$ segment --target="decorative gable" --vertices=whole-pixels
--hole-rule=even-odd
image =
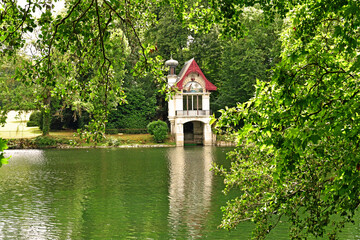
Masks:
[[[195,75],[201,77],[203,81],[199,81],[205,83],[205,90],[210,91],[214,91],[218,88],[205,78],[205,76],[194,59],[194,58],[185,63],[185,64],[178,76],[177,82],[176,85],[178,89],[182,90],[184,87],[184,85],[188,85],[190,81],[195,81]],[[186,81],[184,80],[189,77],[191,79]]]

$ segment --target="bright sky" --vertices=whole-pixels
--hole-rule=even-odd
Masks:
[[[64,8],[64,2],[65,4],[64,0],[56,0],[56,3],[55,0],[53,0],[53,6],[54,4],[53,13],[55,13],[55,15]],[[23,7],[27,4],[27,0],[18,0],[18,4]],[[36,10],[35,14],[38,18],[40,16],[41,12],[37,11]]]
[[[63,10],[65,1],[63,0],[57,0],[55,3],[55,0],[52,0],[54,5],[54,7],[52,10],[53,14],[56,15],[62,10]],[[28,45],[23,48],[23,51],[25,54],[30,56],[34,55],[38,55],[38,54],[35,48],[30,44],[26,44]],[[36,40],[37,31],[35,31],[31,33],[26,33],[25,36],[26,42],[28,43]],[[28,0],[18,0],[18,4],[23,7],[27,4]],[[40,17],[41,13],[38,9],[35,13],[34,13],[36,17]]]

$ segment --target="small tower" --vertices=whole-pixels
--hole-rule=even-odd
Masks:
[[[175,87],[175,84],[178,76],[176,74],[176,66],[178,65],[178,61],[174,60],[171,56],[171,59],[166,61],[164,65],[169,66],[169,72],[167,77],[168,83],[168,87],[170,88]],[[172,134],[175,134],[175,103],[176,101],[172,98],[171,97],[168,101],[168,116],[170,123],[170,129]]]
[[[212,135],[210,123],[210,94],[217,89],[210,81],[208,81],[193,58],[186,62],[178,75],[175,74],[175,69],[179,62],[175,60],[171,59],[165,62],[165,65],[170,67],[168,77],[168,87],[172,88],[175,87],[179,91],[168,101],[168,116],[171,127],[171,133],[175,135],[176,143],[177,146],[182,146],[185,144],[195,144],[212,145]]]
[[[166,61],[165,64],[167,66],[169,66],[169,72],[167,77],[168,81],[169,88],[170,87],[174,86],[175,83],[177,78],[176,72],[175,70],[178,64],[178,61],[174,60],[171,56],[171,59]]]

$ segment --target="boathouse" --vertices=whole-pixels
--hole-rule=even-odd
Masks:
[[[177,93],[168,101],[168,116],[171,127],[171,132],[175,137],[177,147],[178,146],[184,146],[184,144],[194,144],[211,145],[213,144],[212,133],[210,123],[210,117],[211,113],[210,108],[210,97],[211,91],[215,91],[217,88],[206,78],[196,62],[194,58],[186,62],[177,76],[176,73],[176,66],[178,65],[178,61],[171,59],[165,62],[165,65],[169,67],[169,73],[167,77],[169,88],[177,88]]]

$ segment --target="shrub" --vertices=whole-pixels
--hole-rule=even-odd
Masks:
[[[35,144],[39,147],[53,147],[57,145],[57,140],[47,136],[39,136],[35,138]]]
[[[42,117],[41,112],[37,111],[33,112],[32,112],[29,118],[29,121],[27,123],[27,127],[41,126],[40,125],[41,119]]]
[[[166,123],[164,121],[158,120],[159,121],[154,121],[148,124],[147,126],[148,132],[152,135],[153,135],[155,141],[158,142],[162,142],[167,138],[168,134],[168,127]]]
[[[115,146],[115,147],[120,145],[120,141],[118,139],[112,138],[108,138],[106,142],[108,146]]]

